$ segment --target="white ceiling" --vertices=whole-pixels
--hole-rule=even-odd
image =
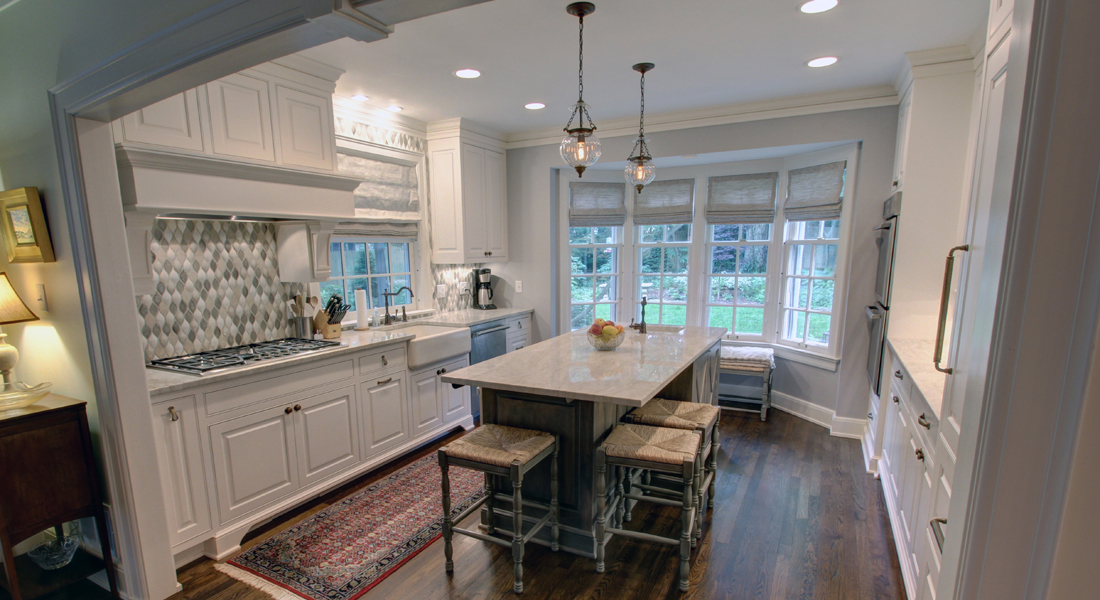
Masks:
[[[646,114],[696,109],[891,84],[907,52],[970,44],[985,23],[989,0],[842,0],[836,9],[812,16],[799,12],[799,0],[596,0],[596,12],[585,19],[585,98],[595,122],[638,115],[638,74],[630,69],[636,62],[653,62],[657,66],[646,78]],[[367,95],[371,106],[401,105],[405,116],[429,122],[462,116],[507,134],[564,125],[577,94],[577,20],[564,11],[569,0],[496,0],[399,24],[390,38],[369,44],[343,39],[300,53],[305,56],[346,70],[335,91],[338,96]],[[816,70],[805,66],[806,61],[825,54],[841,57],[836,65]],[[481,78],[466,80],[452,75],[460,67],[481,70]],[[537,101],[548,105],[544,110],[528,111],[522,105]]]

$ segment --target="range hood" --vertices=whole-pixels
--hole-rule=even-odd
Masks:
[[[124,209],[150,214],[198,214],[216,216],[258,217],[279,219],[348,220],[356,217],[353,192],[362,181],[358,178],[335,174],[237,162],[216,158],[121,146],[115,148]]]

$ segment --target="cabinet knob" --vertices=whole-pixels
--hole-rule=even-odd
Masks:
[[[925,413],[922,413],[917,420],[918,424],[922,426],[927,429],[930,429],[930,422],[926,418]]]
[[[488,256],[492,256],[492,252],[490,251],[488,251],[487,254]]]
[[[448,371],[447,370],[446,368],[442,368],[441,370],[440,368],[440,374],[444,374]]]
[[[385,356],[386,355],[382,355],[381,358],[382,363],[384,366],[388,366],[388,361]]]
[[[300,404],[296,404],[293,408],[294,411],[300,411],[302,407],[301,406]]]
[[[894,180],[893,182],[893,186],[896,187],[898,186],[899,182],[898,180]]]
[[[922,449],[918,448],[915,452],[915,455],[918,460],[924,461],[925,459],[925,455]]]
[[[869,420],[873,420],[873,413],[868,412],[868,418]]]
[[[894,375],[897,379],[901,380],[905,379],[904,378],[901,371],[897,369],[894,373]]]
[[[489,254],[489,252],[488,251],[484,251],[483,254],[484,256],[488,256]]]
[[[178,421],[180,418],[174,407],[175,406],[169,406],[168,411],[170,415],[171,421],[174,422]]]
[[[898,396],[896,395],[892,395],[892,399],[895,404],[898,404],[899,402],[900,401]]]
[[[291,414],[293,411],[293,409],[289,406],[284,409],[285,414]]]

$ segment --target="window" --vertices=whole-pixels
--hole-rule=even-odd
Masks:
[[[405,286],[412,287],[413,255],[414,245],[409,241],[379,241],[362,238],[341,238],[331,244],[331,258],[332,272],[329,281],[320,283],[321,305],[325,305],[331,296],[340,294],[351,307],[351,311],[356,310],[354,292],[358,289],[367,290],[367,298],[371,308],[384,307],[383,293]],[[394,306],[412,304],[413,300],[408,291],[403,291],[400,295],[393,297],[390,303]]]
[[[672,225],[638,225],[636,231],[636,285],[635,292],[636,318],[640,320],[641,314],[640,301],[644,297],[648,300],[646,322],[667,325],[687,325],[687,313],[689,274],[689,261],[692,238],[692,224],[676,224]]]
[[[840,220],[788,222],[785,247],[784,299],[780,335],[783,340],[802,346],[828,347],[833,333],[834,297],[840,226]]]
[[[574,330],[588,327],[597,318],[608,320],[617,320],[618,282],[620,275],[620,253],[622,241],[622,227],[608,226],[604,227],[569,227],[569,238],[571,264],[570,315],[570,328]]]
[[[717,224],[709,226],[710,232],[707,249],[707,322],[709,326],[726,328],[736,337],[763,339],[768,277],[768,258],[772,224]]]

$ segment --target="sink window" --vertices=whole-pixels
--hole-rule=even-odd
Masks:
[[[350,312],[356,310],[354,292],[358,289],[366,290],[370,308],[384,307],[383,293],[405,286],[412,288],[415,242],[408,240],[399,241],[344,237],[334,237],[330,248],[332,271],[329,281],[320,283],[322,307],[332,295],[341,295],[351,307]],[[391,306],[412,305],[413,299],[406,290],[391,300]]]

